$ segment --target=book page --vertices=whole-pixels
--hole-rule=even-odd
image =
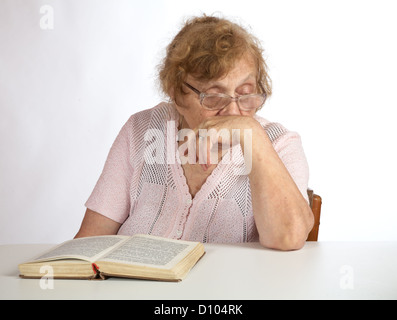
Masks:
[[[174,265],[197,244],[197,243],[158,238],[153,236],[138,235],[131,238],[124,243],[115,250],[102,258],[101,261],[109,261],[129,264],[151,266],[161,268],[170,268]]]
[[[79,259],[86,260],[92,262],[97,261],[95,260],[107,253],[119,245],[129,237],[122,236],[100,236],[96,237],[82,238],[72,240],[65,242],[41,255],[30,262],[46,261],[64,259]]]

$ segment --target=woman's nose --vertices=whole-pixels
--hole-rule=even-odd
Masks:
[[[224,108],[220,114],[221,115],[227,116],[230,115],[241,115],[241,113],[238,104],[236,100],[232,100],[230,104],[226,107]]]

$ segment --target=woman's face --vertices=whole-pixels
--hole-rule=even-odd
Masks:
[[[206,82],[200,81],[189,75],[186,80],[186,82],[201,92],[208,93],[222,93],[234,97],[258,92],[257,87],[257,71],[253,59],[245,57],[238,61],[233,69],[223,78]],[[212,111],[204,109],[201,105],[198,94],[185,87],[184,91],[189,93],[178,98],[175,104],[178,112],[183,116],[182,128],[189,128],[194,129],[202,122],[209,117],[230,115],[253,116],[257,110],[247,111],[243,111],[239,109],[236,101],[232,101],[228,106],[221,110]]]

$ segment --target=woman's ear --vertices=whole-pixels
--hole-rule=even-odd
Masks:
[[[175,101],[175,91],[174,87],[171,87],[168,93],[169,96],[172,101]]]

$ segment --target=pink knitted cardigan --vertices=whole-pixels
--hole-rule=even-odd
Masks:
[[[118,234],[131,235],[139,233],[156,235],[171,238],[207,242],[230,243],[258,241],[258,233],[256,228],[252,208],[249,176],[236,174],[236,164],[232,161],[219,163],[193,199],[190,193],[178,154],[177,133],[178,114],[172,106],[166,103],[162,103],[155,107],[132,115],[120,132],[111,148],[102,173],[91,195],[86,203],[86,207],[122,224]],[[299,135],[289,131],[279,124],[270,122],[258,116],[254,117],[266,131],[276,151],[305,198],[307,199],[308,175],[308,167]],[[150,161],[153,157],[158,160]]]

